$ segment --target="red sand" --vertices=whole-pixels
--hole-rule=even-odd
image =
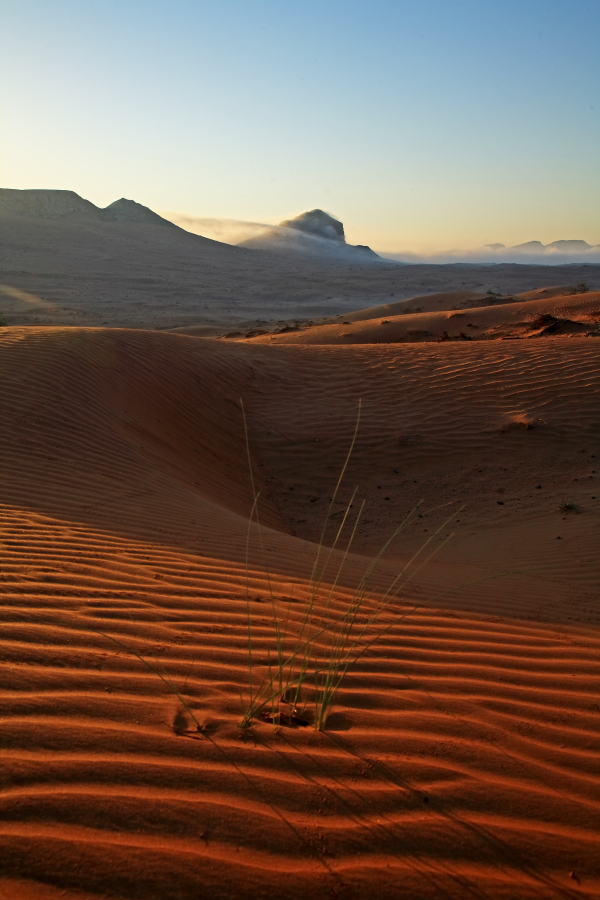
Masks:
[[[416,299],[420,304],[409,302],[359,311],[338,318],[335,323],[318,325],[287,333],[263,335],[250,339],[259,343],[347,344],[414,343],[441,340],[467,340],[526,339],[548,336],[578,335],[582,337],[600,337],[600,292],[577,294],[560,294],[556,288],[524,293],[506,302],[493,301],[471,292],[449,292]],[[428,311],[411,312],[416,307]]]
[[[352,346],[260,346],[141,331],[63,328],[0,329],[3,614],[1,754],[0,897],[15,900],[258,898],[374,898],[512,900],[600,897],[600,738],[598,568],[600,439],[600,342],[569,336],[539,340]],[[342,500],[357,483],[368,506],[339,592],[343,596],[393,527],[420,498],[424,508],[451,504],[418,520],[387,555],[380,582],[454,510],[453,538],[387,612],[392,628],[351,671],[325,731],[281,729],[259,722],[248,736],[238,729],[247,682],[246,521],[252,505],[239,397],[246,408],[266,551],[276,597],[302,596],[328,500],[353,433],[359,396],[364,410]],[[248,578],[261,653],[273,644],[267,579],[253,528]],[[165,671],[206,728],[199,736],[177,698],[142,662],[107,636],[115,638]],[[580,512],[561,512],[563,501],[576,502]]]

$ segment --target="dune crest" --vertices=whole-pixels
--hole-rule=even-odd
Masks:
[[[600,337],[600,292],[580,291],[576,288],[568,289],[561,287],[539,289],[514,296],[480,295],[473,292],[450,292],[413,298],[407,301],[361,310],[338,317],[335,321],[296,329],[284,329],[278,332],[246,336],[255,343],[318,344],[350,344],[413,343],[417,342],[515,340],[561,336]]]

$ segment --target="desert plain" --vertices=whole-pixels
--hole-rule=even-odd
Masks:
[[[1,550],[0,897],[4,900],[159,900],[317,898],[436,900],[571,900],[600,897],[600,482],[600,266],[437,266],[329,261],[225,245],[192,235],[126,205],[104,218],[78,204],[53,214],[53,196],[28,206],[6,203],[0,217]],[[288,661],[310,631],[319,660],[335,649],[322,623],[339,623],[365,583],[364,598],[348,629],[356,651],[321,729],[315,727],[315,683],[309,677],[292,706],[289,691],[276,693],[279,651]],[[239,727],[258,683],[275,685],[246,727]],[[305,624],[311,596],[317,617]]]

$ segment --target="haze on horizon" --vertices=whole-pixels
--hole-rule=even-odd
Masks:
[[[107,3],[29,0],[8,0],[4,7],[1,106],[5,135],[0,149],[1,187],[71,189],[101,207],[124,195],[154,209],[198,218],[274,224],[318,206],[344,221],[348,241],[386,252],[432,253],[448,248],[474,248],[497,242],[510,246],[532,240],[582,239],[598,245],[599,172],[598,39],[600,9],[594,0],[510,0],[498,6],[475,0],[424,0],[419,6],[400,0],[305,2],[301,7],[261,0],[251,4],[230,0],[217,4],[194,0]]]

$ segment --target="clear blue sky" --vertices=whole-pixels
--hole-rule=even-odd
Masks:
[[[274,223],[314,207],[324,208],[344,220],[349,240],[388,250],[442,248],[574,237],[600,243],[600,0],[301,0],[168,0],[4,0],[0,21],[0,112],[3,135],[0,148],[0,186],[20,188],[69,188],[101,206],[125,195],[155,209]]]

